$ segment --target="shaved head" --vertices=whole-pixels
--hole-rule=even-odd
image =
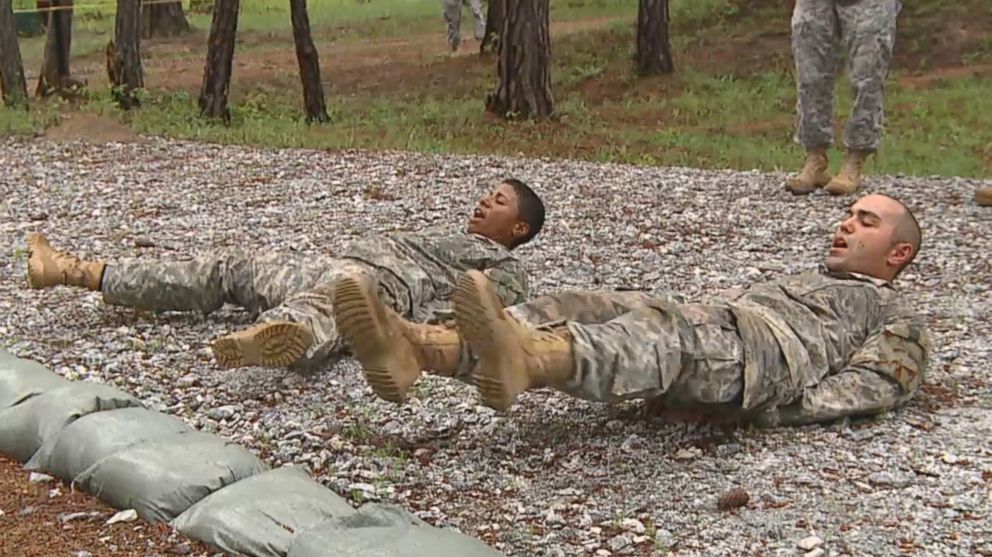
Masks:
[[[827,267],[835,271],[859,273],[891,281],[914,260],[921,246],[922,232],[916,217],[908,207],[898,199],[886,194],[871,194],[858,199],[848,210],[838,226],[831,249],[826,261]]]

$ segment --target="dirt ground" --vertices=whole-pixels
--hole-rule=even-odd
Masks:
[[[88,494],[72,491],[70,487],[57,480],[32,483],[28,471],[0,454],[0,557],[98,557],[109,556],[132,557],[205,556],[218,554],[204,544],[192,541],[174,532],[166,524],[152,525],[139,519],[132,522],[122,522],[111,525],[105,523],[118,512]]]

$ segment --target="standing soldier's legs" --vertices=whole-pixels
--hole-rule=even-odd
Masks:
[[[481,1],[482,0],[464,0],[472,12],[474,21],[474,36],[476,40],[481,40],[485,37],[486,13]]]
[[[859,189],[862,179],[862,168],[867,156],[877,151],[883,121],[884,89],[895,41],[896,22],[899,6],[897,0],[859,0],[854,2],[838,3],[837,10],[843,42],[847,57],[847,71],[854,100],[852,115],[846,124],[844,142],[847,149],[842,169],[826,188],[832,194],[851,194]]]
[[[443,10],[443,15],[446,25],[447,41],[452,51],[457,51],[460,44],[461,5],[461,0],[442,0]]]
[[[483,274],[470,272],[462,277],[453,299],[460,332],[479,359],[474,378],[485,404],[499,410],[508,410],[520,393],[531,388],[550,386],[584,399],[607,402],[636,398],[675,397],[684,405],[713,405],[728,404],[740,398],[743,385],[743,346],[728,310],[697,305],[679,306],[659,301],[652,307],[641,307],[602,324],[569,323],[550,332],[542,332],[518,323],[503,310]]]
[[[827,150],[833,144],[833,95],[837,65],[836,52],[838,24],[834,0],[796,0],[792,21],[792,47],[795,65],[797,93],[797,127],[794,138],[796,142],[804,146],[806,153],[806,162],[799,174],[789,178],[785,186],[795,194],[806,194],[826,185],[831,178],[828,172]]]

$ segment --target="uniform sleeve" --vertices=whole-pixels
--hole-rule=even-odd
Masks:
[[[517,260],[509,260],[498,264],[485,270],[484,273],[492,283],[504,307],[523,303],[528,297],[528,286],[526,273],[523,264]]]
[[[825,378],[816,386],[808,388],[799,402],[761,414],[758,418],[759,425],[773,426],[799,425],[833,420],[847,416],[872,415],[897,407],[912,398],[928,368],[932,342],[924,326],[917,319],[902,318],[889,321],[877,332],[870,336],[839,373]]]

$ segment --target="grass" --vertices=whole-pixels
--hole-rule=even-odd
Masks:
[[[443,44],[439,5],[432,0],[388,1],[324,0],[310,3],[315,36],[338,39],[437,34],[439,56],[432,60],[405,58],[403,51],[357,72],[324,74],[332,123],[313,127],[302,122],[296,68],[239,84],[237,71],[232,96],[233,123],[230,127],[206,122],[197,115],[195,91],[147,90],[143,109],[122,117],[99,86],[72,109],[123,118],[135,131],[215,142],[288,147],[398,149],[435,152],[523,154],[642,164],[775,170],[795,168],[801,153],[792,142],[795,96],[788,45],[788,14],[773,0],[672,0],[673,48],[677,67],[675,75],[644,79],[633,76],[630,61],[636,3],[611,0],[552,0],[552,22],[605,17],[598,29],[554,36],[552,80],[560,118],[547,122],[501,122],[483,113],[483,99],[494,83],[494,61],[468,57],[448,59],[439,54]],[[920,85],[902,79],[911,74],[992,61],[992,39],[979,32],[971,40],[934,47],[950,26],[992,23],[992,8],[983,0],[938,0],[924,5],[905,5],[897,51],[897,65],[890,78],[886,98],[886,121],[881,154],[869,164],[868,172],[992,177],[992,142],[988,133],[992,103],[990,71],[976,77],[955,74]],[[288,8],[284,0],[244,0],[241,27],[252,58],[287,46]],[[52,125],[67,106],[37,103],[31,112],[0,111],[0,133],[31,133]],[[842,137],[844,119],[852,106],[844,77],[837,84],[837,138]],[[81,23],[79,50],[105,42],[96,26],[112,20]],[[41,56],[32,40],[22,41],[26,61]],[[206,16],[190,16],[195,26],[207,28]],[[170,52],[155,50],[156,58]]]

